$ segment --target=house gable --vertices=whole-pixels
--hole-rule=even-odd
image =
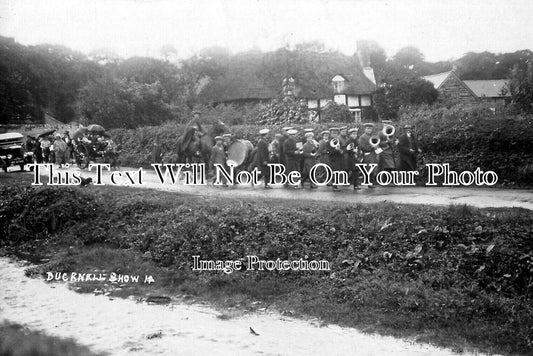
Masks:
[[[439,92],[442,95],[466,102],[473,102],[478,100],[478,96],[456,75],[454,71],[447,72],[426,76],[421,78],[432,83]]]

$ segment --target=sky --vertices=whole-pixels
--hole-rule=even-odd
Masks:
[[[351,55],[356,51],[356,40],[375,40],[391,57],[401,48],[409,45],[418,47],[428,61],[456,59],[468,52],[489,51],[499,53],[533,48],[533,0],[452,0],[446,1],[410,0],[150,0],[0,0],[0,36],[12,37],[21,44],[30,45],[45,43],[59,44],[85,53],[104,48],[111,49],[121,57],[140,56],[161,57],[161,46],[170,45],[177,49],[179,58],[187,58],[203,48],[214,46],[225,47],[233,53],[253,49],[268,51],[308,41],[321,41],[329,48]]]

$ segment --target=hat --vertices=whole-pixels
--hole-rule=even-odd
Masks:
[[[330,134],[330,131],[328,130],[324,130],[326,131],[322,131],[321,134],[322,136],[326,134]]]
[[[306,139],[308,137],[314,137],[314,133],[312,132],[306,132],[305,135]]]
[[[374,124],[372,123],[366,123],[363,125],[366,129],[367,127],[374,128]]]
[[[281,129],[284,131],[288,131],[293,129],[293,127],[285,127]]]
[[[271,130],[264,128],[266,129],[261,129],[259,132],[260,135],[265,135],[269,133],[270,131]]]
[[[294,135],[297,134],[298,131],[294,129],[291,129],[286,132],[290,135]]]
[[[225,133],[227,134],[223,134],[222,137],[231,137],[232,136],[231,133]]]
[[[303,132],[307,132],[305,133],[310,132],[314,132],[314,129],[312,128],[307,128],[303,130],[305,131]]]
[[[412,125],[407,124],[407,125],[404,126],[404,129],[412,129]]]
[[[358,128],[353,128],[347,131],[349,132],[347,133],[358,132]]]
[[[343,126],[338,129],[340,130],[346,130],[347,128],[347,126]]]
[[[223,140],[223,137],[221,136],[215,136],[214,140],[215,138],[215,141],[219,140]]]
[[[382,120],[382,124],[387,125],[391,125],[392,123],[392,121],[390,120]]]
[[[341,129],[338,128],[330,128],[330,132],[335,132],[333,131],[337,132]]]
[[[279,138],[283,136],[281,133],[276,133],[275,136],[275,138]]]

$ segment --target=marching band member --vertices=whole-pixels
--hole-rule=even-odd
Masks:
[[[359,171],[355,164],[360,163],[359,159],[358,150],[358,142],[357,138],[358,134],[358,128],[353,128],[348,131],[349,135],[346,151],[348,155],[348,160],[347,160],[349,179],[353,186],[353,190],[360,190],[359,183]]]
[[[269,169],[267,165],[269,160],[269,151],[268,149],[267,136],[270,130],[265,128],[259,131],[260,138],[257,144],[256,159],[256,165],[259,169],[264,180],[264,189],[270,189],[272,188],[268,185],[269,177]]]
[[[302,178],[301,183],[303,189],[305,181],[309,180],[311,168],[316,164],[316,157],[317,147],[315,143],[314,136],[313,132],[307,132],[305,135],[306,139],[306,143],[302,146],[303,165],[302,172]],[[310,183],[310,189],[315,189],[318,187],[311,182]]]
[[[364,123],[364,133],[360,136],[358,141],[359,149],[362,151],[363,157],[362,163],[367,164],[378,164],[378,156],[376,152],[376,148],[371,145],[370,141],[374,128],[374,124],[370,123]],[[375,185],[376,170],[374,169],[371,175],[371,183]],[[374,185],[368,185],[369,188],[375,188]]]
[[[349,167],[350,154],[351,153],[347,152],[346,148],[348,144],[349,138],[347,131],[347,126],[344,126],[339,128],[340,134],[339,133],[340,147],[342,152],[341,169],[341,170],[346,172],[349,173],[350,165]]]
[[[221,136],[223,139],[223,144],[225,151],[229,147],[233,139],[232,134],[230,133],[226,133]]]
[[[269,161],[272,163],[280,163],[280,139],[283,135],[280,133],[276,133],[274,138],[270,143],[268,148],[269,150]]]
[[[343,151],[341,148],[341,142],[339,134],[339,128],[331,128],[330,131],[332,137],[330,141],[330,153],[329,151],[330,165],[331,169],[335,171],[341,171],[343,168]],[[333,185],[333,191],[339,191],[338,187],[335,185]]]
[[[322,137],[318,145],[318,150],[317,154],[319,161],[319,163],[327,164],[329,167],[330,163],[329,155],[330,151],[330,131],[328,130],[324,130],[326,131],[322,131],[321,135]]]
[[[298,131],[294,129],[289,129],[291,130],[287,130],[288,137],[284,140],[283,145],[283,150],[286,160],[286,165],[285,165],[287,173],[294,171],[299,171],[299,167],[300,153],[296,146],[297,141],[295,136]],[[297,189],[299,187],[295,185],[293,188]]]
[[[378,135],[380,142],[379,146],[383,151],[379,154],[379,158],[378,167],[379,171],[385,170],[386,171],[392,171],[396,169],[396,163],[394,157],[394,151],[393,149],[395,144],[393,135],[387,135],[381,130]],[[382,120],[383,127],[392,126],[392,121],[388,120]]]

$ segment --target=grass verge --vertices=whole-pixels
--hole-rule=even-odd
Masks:
[[[533,242],[531,236],[533,221],[530,211],[519,209],[477,209],[467,206],[434,207],[393,204],[354,205],[299,201],[261,201],[196,197],[157,191],[116,187],[64,188],[30,188],[28,182],[14,180],[0,188],[0,233],[7,237],[2,242],[4,251],[38,253],[49,259],[38,271],[95,272],[152,275],[156,282],[151,285],[118,283],[107,287],[112,295],[176,295],[186,300],[207,300],[222,306],[246,309],[274,308],[286,313],[319,317],[328,322],[357,327],[365,331],[412,338],[461,351],[475,348],[488,353],[527,354],[533,350]],[[331,272],[291,271],[237,271],[232,273],[192,271],[193,255],[210,260],[237,260],[254,254],[265,260],[291,260],[304,258],[330,261]],[[104,285],[79,283],[82,292],[103,289]]]

